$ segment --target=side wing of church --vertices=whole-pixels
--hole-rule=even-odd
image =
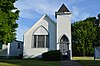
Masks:
[[[52,20],[48,15],[45,15],[32,26],[24,35],[24,41],[23,56],[25,58],[32,58],[41,56],[42,53],[47,52],[51,50],[60,50],[62,53],[62,55],[68,55],[71,60],[72,56],[72,51],[71,44],[72,46],[71,41],[71,21],[70,23],[71,17],[71,13],[64,4],[63,4],[57,12],[55,12],[55,16],[57,20],[57,23]]]
[[[31,58],[36,57],[40,55],[45,52],[49,51],[50,50],[56,50],[56,24],[48,15],[44,15],[41,19],[32,26],[24,35],[24,53],[23,51],[24,55],[23,53],[24,58]]]

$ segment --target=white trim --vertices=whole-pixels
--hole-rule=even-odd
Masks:
[[[34,36],[32,36],[31,48],[34,48]]]
[[[38,34],[34,34],[38,29],[42,27],[48,34],[46,35],[49,35],[49,33],[47,29],[43,26],[42,25],[38,27],[34,30],[34,31],[32,35],[36,35]],[[41,35],[40,33],[39,35]]]
[[[68,40],[68,42],[70,42],[69,39],[66,34],[61,35],[58,39],[58,43],[60,43],[60,39],[65,35]]]
[[[62,15],[63,14],[70,15],[72,13],[70,12],[56,12],[57,15]]]
[[[50,18],[47,14],[46,14],[42,16],[37,22],[25,32],[24,35],[30,31],[35,24],[40,21],[46,17],[50,20],[50,22],[56,25],[56,22]]]

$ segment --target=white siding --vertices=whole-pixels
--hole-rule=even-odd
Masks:
[[[34,35],[48,35],[48,33],[45,29],[45,27],[44,29],[41,25],[40,28],[39,26],[37,30],[36,28],[36,32],[35,30]]]
[[[57,13],[57,42],[58,46],[57,44],[57,50],[59,50],[59,44],[58,44],[60,39],[64,34],[68,37],[70,45],[69,43],[69,47],[71,58],[72,60],[72,50],[71,46],[72,48],[71,43],[71,13],[70,12],[68,13]]]
[[[17,40],[14,41],[10,43],[8,43],[8,45],[3,44],[5,45],[3,45],[1,50],[0,51],[0,56],[8,56],[6,57],[13,56],[19,56],[19,54],[23,54],[23,43],[19,41],[15,41]],[[17,46],[18,48],[18,43],[20,43],[20,48],[18,50]]]
[[[19,54],[23,54],[23,43],[18,41],[13,41],[13,43],[12,41],[8,47],[9,47],[9,53],[8,51],[9,55],[10,56],[19,56]],[[20,48],[18,48],[18,43],[20,43]]]
[[[57,48],[55,48],[56,46],[56,24],[52,22],[50,18],[46,15],[44,15],[41,19],[32,26],[24,35],[24,46],[23,51],[24,49],[23,54],[24,58],[30,58],[35,57],[39,55],[41,55],[41,53],[46,52],[49,50],[53,50]],[[49,41],[50,39],[49,44],[49,48],[33,48],[31,47],[33,43],[33,41],[32,36],[35,30],[39,27],[41,26],[45,27],[45,28],[49,33]],[[36,34],[40,34],[41,36],[41,33],[44,34],[46,33],[44,29],[42,28],[38,29],[36,32]],[[42,29],[43,29],[43,30],[42,31]]]

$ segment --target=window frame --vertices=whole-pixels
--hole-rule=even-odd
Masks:
[[[21,49],[21,45],[20,47],[21,43],[18,42],[17,49]]]
[[[33,44],[32,48],[49,48],[49,35],[33,35],[33,43],[31,44]],[[44,39],[43,43],[44,41],[44,47],[39,47],[39,36],[43,36]],[[34,37],[35,36],[37,37]],[[47,40],[47,38],[48,38],[48,39]],[[36,46],[35,47],[35,45],[36,45]]]

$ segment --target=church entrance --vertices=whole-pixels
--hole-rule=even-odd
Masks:
[[[69,41],[66,35],[63,35],[60,40],[60,44],[59,47],[62,54],[62,59],[65,60],[69,59],[70,57],[69,45]]]

